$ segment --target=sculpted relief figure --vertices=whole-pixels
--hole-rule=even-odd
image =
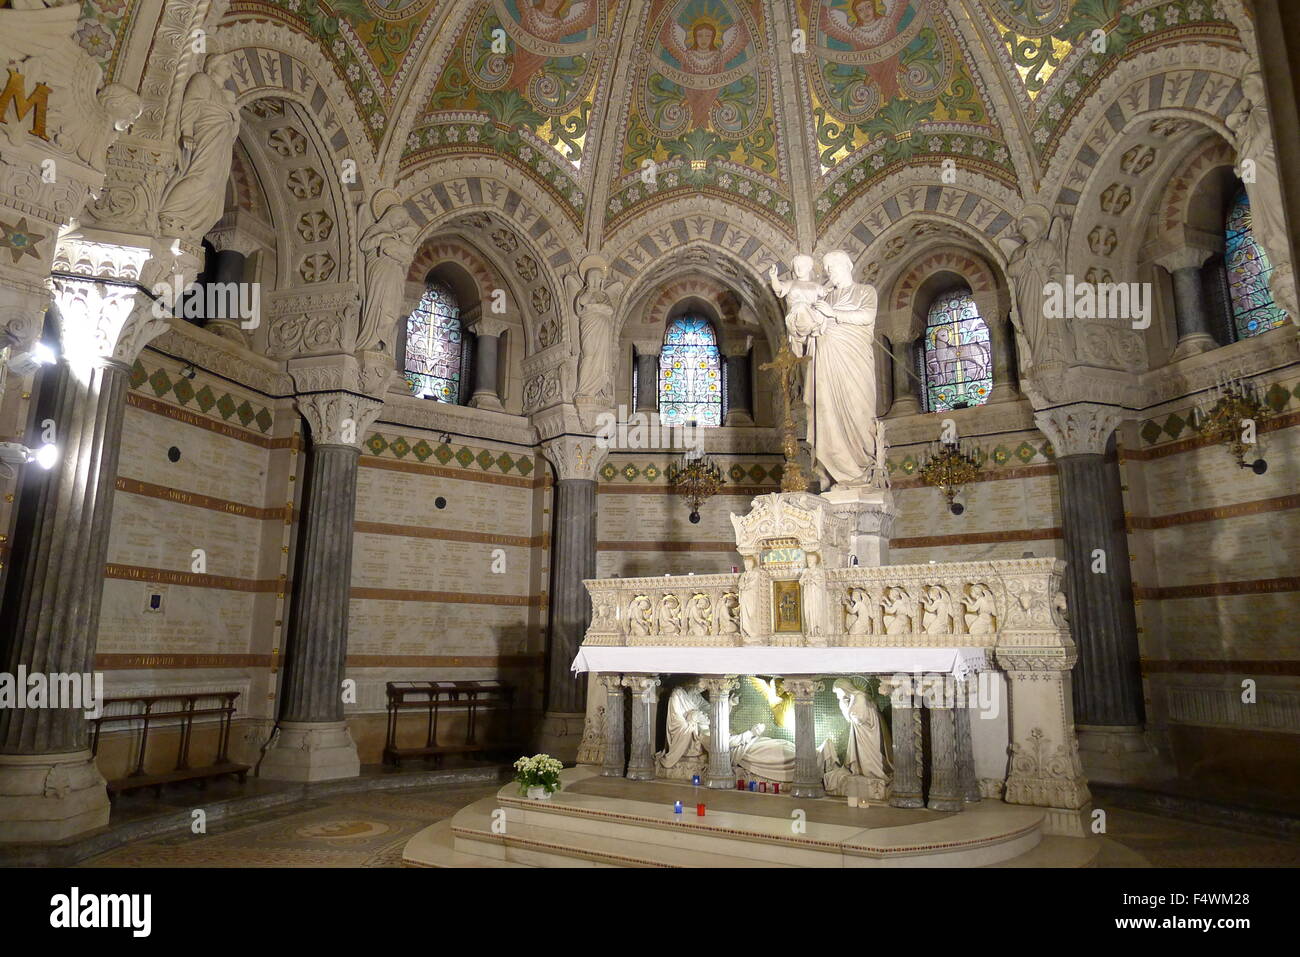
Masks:
[[[846,633],[850,635],[870,635],[871,613],[868,606],[868,594],[863,588],[851,588],[844,603],[846,614]]]
[[[835,681],[833,687],[841,712],[848,723],[849,734],[844,764],[853,775],[887,779],[889,775],[889,751],[891,746],[878,709],[868,693],[847,677]]]
[[[929,635],[955,634],[960,630],[955,626],[958,620],[953,599],[948,589],[940,585],[928,586],[922,599],[924,610],[922,630]]]
[[[980,636],[991,635],[994,630],[994,618],[995,604],[992,594],[987,586],[981,583],[974,583],[970,589],[970,596],[964,599],[966,629],[969,635]]]
[[[918,603],[903,587],[895,586],[888,589],[883,599],[882,604],[884,611],[883,620],[885,635],[905,635],[911,633],[918,609]]]
[[[700,593],[695,595],[688,601],[687,624],[687,634],[693,636],[706,636],[710,634],[712,629],[712,620],[711,603],[706,595]]]
[[[676,635],[682,633],[681,614],[681,603],[675,594],[665,594],[660,602],[660,633],[666,635]]]
[[[822,260],[829,282],[811,308],[817,315],[814,346],[804,385],[804,400],[808,410],[808,437],[816,467],[826,486],[883,487],[886,483],[883,436],[876,418],[877,398],[875,359],[873,348],[877,298],[875,287],[854,282],[852,261],[846,252],[837,250],[827,253]],[[800,329],[808,322],[804,306],[797,305],[786,323]],[[807,345],[792,336],[791,347],[802,349]]]
[[[762,591],[764,576],[756,568],[756,560],[754,556],[744,556],[745,570],[739,577],[738,585],[740,612],[740,631],[743,637],[754,639],[759,637],[758,628],[760,603],[763,599]]]
[[[644,595],[636,595],[630,603],[628,610],[627,628],[629,636],[648,637],[651,633],[653,625],[653,609],[650,599]]]
[[[709,730],[709,705],[701,693],[698,679],[688,681],[675,689],[670,695],[666,723],[666,747],[659,757],[660,766],[670,769],[684,758],[697,758],[703,755]]]
[[[1265,249],[1274,268],[1270,281],[1270,290],[1277,305],[1288,312],[1294,322],[1300,322],[1293,270],[1289,255],[1290,247],[1278,177],[1279,173],[1262,76],[1257,70],[1242,78],[1243,98],[1225,121],[1236,137],[1236,149],[1250,203],[1254,233]],[[1252,164],[1254,175],[1247,177],[1245,169],[1247,163]]]
[[[1047,208],[1031,203],[1024,208],[1017,228],[1025,241],[1012,249],[1002,246],[1009,254],[1007,273],[1014,286],[1011,321],[1020,339],[1020,368],[1022,376],[1027,377],[1049,365],[1065,363],[1064,319],[1044,316],[1047,284],[1062,282],[1065,262],[1065,227],[1062,218],[1051,218]]]
[[[792,352],[797,356],[812,355],[815,343],[814,337],[820,334],[827,320],[815,307],[816,302],[824,296],[826,290],[823,284],[814,279],[815,260],[811,256],[797,255],[790,261],[794,278],[790,280],[780,280],[778,268],[774,263],[769,272],[770,284],[777,296],[785,300],[787,308],[785,325]]]
[[[578,321],[579,357],[575,397],[580,398],[609,400],[612,396],[613,381],[612,364],[614,320],[614,299],[622,289],[622,282],[608,282],[606,278],[606,265],[597,257],[587,257],[582,264],[583,280],[572,274],[566,277],[566,285],[572,298],[574,311]]]
[[[240,117],[234,93],[225,87],[231,73],[230,56],[223,54],[209,54],[204,70],[193,75],[187,83],[180,108],[180,136],[181,160],[178,169],[164,189],[159,210],[159,224],[166,235],[198,239],[218,221],[224,209],[225,186],[230,174],[234,142],[240,129]]]
[[[373,195],[370,206],[373,222],[360,234],[359,247],[364,258],[365,296],[357,342],[357,349],[375,349],[386,339],[391,339],[402,304],[406,273],[415,255],[413,242],[417,228],[393,189],[380,189]]]
[[[801,585],[805,636],[811,639],[822,639],[823,644],[828,630],[827,625],[827,609],[826,572],[820,563],[820,554],[811,551],[808,555],[808,567],[801,572],[799,579]]]
[[[740,608],[739,599],[736,593],[728,592],[720,596],[716,618],[719,623],[719,633],[723,635],[734,635],[739,633],[740,627]]]

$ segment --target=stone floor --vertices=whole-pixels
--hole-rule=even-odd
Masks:
[[[172,834],[147,838],[82,861],[82,867],[400,867],[402,846],[420,829],[454,814],[460,808],[496,792],[498,784],[473,784],[358,792],[323,796],[230,819],[210,828],[206,835]],[[1107,837],[1143,857],[1154,867],[1243,867],[1300,866],[1300,842],[1113,806],[1108,810]]]

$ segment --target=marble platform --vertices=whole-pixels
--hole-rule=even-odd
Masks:
[[[580,767],[562,772],[563,789],[546,802],[522,798],[514,783],[417,834],[406,845],[402,861],[409,866],[456,867],[884,867],[1093,866],[1102,843],[1099,839],[1044,837],[1045,809],[986,800],[958,814],[875,806],[850,809],[841,798],[810,800],[780,795],[711,790],[671,781],[638,782],[601,776],[592,768]],[[804,812],[806,825],[799,834],[793,826],[796,809]],[[696,801],[706,803],[706,817],[696,817]],[[683,801],[683,815],[673,814],[673,800]]]

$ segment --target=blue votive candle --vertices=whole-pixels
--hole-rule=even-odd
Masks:
[[[674,814],[683,814],[683,807],[682,802],[679,800],[675,802],[674,809]]]
[[[748,790],[752,792],[757,792],[757,782],[751,780],[748,784]]]
[[[701,782],[700,776],[697,774],[692,776],[692,784],[695,786],[700,786]]]

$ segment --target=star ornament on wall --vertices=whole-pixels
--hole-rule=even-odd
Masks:
[[[23,255],[29,255],[34,258],[38,258],[36,247],[45,236],[41,234],[35,234],[29,231],[27,220],[24,216],[14,226],[0,220],[0,230],[4,231],[0,239],[0,247],[9,248],[14,264],[18,263]]]

